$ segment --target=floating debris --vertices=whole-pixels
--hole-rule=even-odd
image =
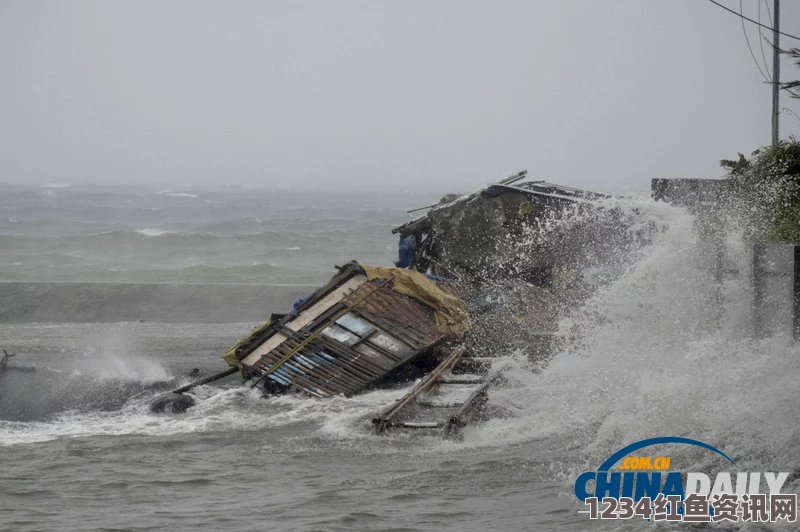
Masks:
[[[6,369],[11,358],[16,356],[16,354],[11,354],[5,349],[3,349],[3,356],[1,360],[0,358],[0,374],[2,374]]]
[[[192,405],[180,395],[193,387],[239,372],[251,387],[260,387],[265,394],[303,393],[320,398],[351,395],[378,386],[417,379],[411,391],[372,418],[376,434],[396,429],[436,430],[445,438],[459,439],[462,427],[482,412],[491,386],[501,375],[491,369],[496,356],[476,356],[489,350],[522,345],[533,358],[546,358],[560,337],[555,323],[565,291],[559,289],[557,259],[549,250],[538,249],[525,264],[519,260],[519,249],[513,245],[523,239],[526,229],[569,206],[588,206],[603,195],[541,181],[521,182],[528,172],[522,171],[472,194],[445,196],[439,204],[423,207],[427,213],[392,230],[401,237],[397,267],[371,267],[353,261],[341,267],[326,285],[296,303],[289,314],[272,314],[267,322],[233,345],[222,357],[232,368],[173,391],[153,403],[153,411],[180,412]]]

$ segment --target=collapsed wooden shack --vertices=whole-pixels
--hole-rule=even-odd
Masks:
[[[205,383],[237,371],[254,386],[261,386],[266,394],[299,392],[322,398],[339,395],[350,396],[371,387],[417,378],[417,384],[400,400],[379,412],[373,420],[377,433],[392,428],[419,428],[440,430],[445,437],[457,437],[461,429],[487,399],[487,388],[499,378],[490,372],[492,361],[501,353],[503,344],[524,344],[534,356],[546,357],[559,334],[555,326],[568,290],[558,276],[572,263],[579,263],[577,248],[591,245],[599,232],[620,226],[613,216],[605,224],[589,223],[571,232],[580,238],[559,237],[555,246],[520,247],[520,242],[529,240],[531,228],[554,215],[595,208],[593,203],[604,195],[540,181],[522,182],[527,173],[523,171],[466,196],[446,196],[439,204],[426,207],[426,213],[394,229],[400,237],[400,256],[395,268],[371,267],[351,262],[340,268],[327,284],[294,305],[292,312],[272,315],[268,321],[231,347],[223,356],[232,369],[198,382]],[[179,394],[161,402],[173,404],[172,411],[185,409]],[[199,383],[175,390],[180,394]],[[159,403],[153,410],[169,410]]]
[[[481,333],[518,321],[523,308],[527,313],[525,339],[536,338],[538,343],[548,343],[555,332],[556,299],[549,290],[553,264],[529,262],[526,269],[508,267],[518,251],[512,244],[521,231],[551,210],[578,202],[587,204],[603,195],[540,181],[518,183],[527,175],[524,170],[482,190],[430,207],[427,213],[393,230],[401,237],[401,256],[396,268],[373,268],[352,262],[342,268],[327,284],[296,304],[291,314],[273,314],[268,322],[237,343],[223,356],[229,365],[239,367],[246,378],[254,378],[269,393],[300,391],[320,397],[342,394],[348,396],[375,385],[427,372],[445,356],[440,346],[462,340],[469,326],[468,313],[480,317]],[[476,347],[483,340],[514,336],[505,334],[477,334],[471,345]],[[491,286],[480,286],[474,279],[492,279]],[[501,242],[510,243],[506,249],[497,244]]]
[[[393,268],[375,268],[351,262],[341,268],[327,284],[296,304],[292,313],[272,316],[268,322],[232,347],[223,357],[230,365],[240,367],[246,377],[253,377],[270,393],[301,391],[317,397],[349,396],[366,388],[408,373],[422,372],[434,364],[445,342],[463,333],[469,326],[465,303],[454,294],[455,284],[428,276],[416,271]]]
[[[443,197],[439,204],[426,207],[426,213],[395,228],[392,232],[400,236],[400,256],[397,265],[477,284],[503,279],[517,279],[541,286],[550,286],[552,278],[553,268],[565,260],[554,250],[540,247],[521,254],[521,245],[530,240],[532,230],[543,220],[563,211],[584,205],[590,208],[594,201],[607,196],[596,193],[541,181],[523,181],[528,172],[524,170],[480,190],[463,196],[450,195]]]
[[[527,171],[522,171],[470,194],[445,196],[438,204],[428,206],[425,213],[393,229],[400,239],[398,266],[412,268],[455,279],[470,289],[468,299],[473,328],[467,344],[473,352],[500,351],[521,347],[531,358],[545,359],[558,344],[558,321],[569,309],[574,307],[591,291],[584,273],[594,265],[604,262],[616,246],[607,244],[628,238],[627,226],[620,212],[599,205],[606,195],[543,181],[526,181]]]

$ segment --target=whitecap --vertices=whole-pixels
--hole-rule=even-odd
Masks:
[[[173,197],[198,198],[198,196],[197,195],[185,192],[175,192],[167,191],[165,192],[161,192],[160,194]]]
[[[156,237],[164,235],[170,232],[159,229],[153,228],[144,228],[146,229],[136,230],[135,232],[142,235],[150,237]]]

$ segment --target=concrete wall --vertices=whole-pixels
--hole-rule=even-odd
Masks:
[[[755,335],[763,337],[784,334],[788,335],[795,334],[795,319],[797,302],[795,297],[797,280],[796,269],[800,264],[796,265],[800,247],[787,244],[756,244],[753,248],[752,284],[753,288],[753,318]]]

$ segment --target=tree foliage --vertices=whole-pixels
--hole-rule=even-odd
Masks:
[[[752,240],[771,242],[787,242],[800,243],[800,143],[792,136],[789,140],[779,142],[776,146],[767,147],[757,150],[748,158],[740,153],[738,160],[722,160],[720,165],[728,171],[739,212],[742,216],[748,237]]]
[[[745,227],[746,237],[754,241],[800,243],[800,143],[793,136],[789,140],[781,141],[775,146],[765,147],[753,152],[749,159],[739,152],[737,160],[720,160],[721,166],[726,169],[731,180],[736,209]],[[791,98],[800,98],[800,79],[780,84],[781,88],[791,94]],[[792,48],[780,52],[794,59],[796,65],[800,67],[800,48]]]

